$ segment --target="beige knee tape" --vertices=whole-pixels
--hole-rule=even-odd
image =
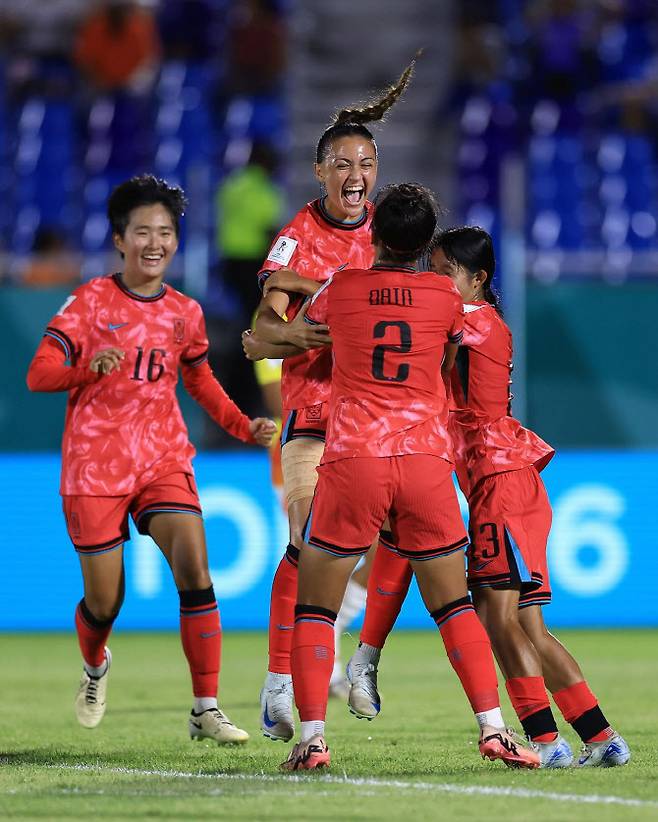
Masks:
[[[320,462],[324,448],[324,442],[309,438],[298,438],[290,441],[283,446],[281,456],[284,489],[288,505],[305,498],[313,496],[317,480],[317,474],[316,469]]]

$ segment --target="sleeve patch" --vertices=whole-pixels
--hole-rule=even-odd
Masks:
[[[63,315],[66,310],[77,298],[75,295],[70,295],[65,301],[59,309],[56,314],[57,317]]]
[[[298,244],[296,240],[282,235],[278,237],[268,255],[267,260],[280,264],[284,266],[289,263]]]

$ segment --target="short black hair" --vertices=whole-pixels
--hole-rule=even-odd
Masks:
[[[412,183],[386,185],[379,193],[375,201],[375,209],[372,226],[376,240],[384,245],[386,259],[396,262],[414,261],[425,252],[435,232],[439,213],[439,208],[432,192],[424,186]]]
[[[130,215],[133,210],[142,206],[161,204],[168,210],[172,218],[177,236],[180,232],[180,219],[184,214],[187,204],[187,200],[183,190],[178,186],[171,186],[166,181],[149,174],[145,174],[133,177],[115,187],[109,198],[107,212],[112,234],[118,234],[123,237],[130,219]]]

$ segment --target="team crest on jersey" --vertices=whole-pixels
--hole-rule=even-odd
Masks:
[[[305,417],[307,422],[312,422],[321,420],[322,412],[322,403],[307,407],[305,410]]]
[[[175,344],[180,344],[184,341],[185,333],[185,320],[182,318],[175,318],[173,322],[173,339]]]
[[[268,255],[267,260],[284,265],[288,264],[298,244],[294,239],[282,235],[278,237]]]

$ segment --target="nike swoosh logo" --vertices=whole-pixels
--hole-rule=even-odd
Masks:
[[[276,721],[272,721],[269,717],[267,710],[267,706],[265,706],[263,717],[264,724],[269,728],[270,728],[274,727],[277,723]]]
[[[204,638],[209,638],[217,635],[221,632],[218,630],[216,630],[212,632],[204,633],[205,632],[200,633],[200,637],[206,639]]]
[[[118,329],[127,325],[129,324],[125,322],[123,323],[116,323],[118,324],[110,323],[108,324],[108,328],[110,331],[114,331]]]
[[[279,624],[276,625],[277,629],[285,631],[293,630],[294,626],[290,626]]]
[[[192,720],[190,720],[190,724],[200,730],[202,729],[202,725],[199,723],[195,722]]]
[[[392,591],[387,591],[378,586],[376,590],[377,590],[377,593],[383,596],[394,596],[399,593],[398,592]]]
[[[478,572],[482,570],[492,562],[493,562],[493,559],[487,561],[481,562],[474,566],[474,570]]]

